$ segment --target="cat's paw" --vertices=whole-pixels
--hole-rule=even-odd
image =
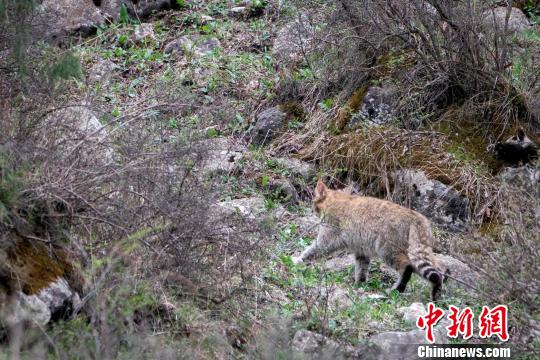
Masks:
[[[303,261],[301,257],[300,256],[296,257],[297,256],[291,256],[292,261],[295,265],[303,263]]]

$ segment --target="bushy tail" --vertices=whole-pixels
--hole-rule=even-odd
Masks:
[[[409,234],[409,258],[416,273],[432,283],[432,284],[440,286],[444,282],[445,276],[441,271],[434,257],[431,246],[432,236],[430,231],[422,229],[422,227],[418,228],[415,226],[411,226]]]

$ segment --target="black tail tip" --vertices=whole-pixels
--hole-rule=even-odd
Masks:
[[[443,282],[444,276],[437,272],[433,272],[429,274],[428,279],[431,282],[437,284],[442,284]]]

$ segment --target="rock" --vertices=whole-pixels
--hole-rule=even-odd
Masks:
[[[346,255],[338,256],[334,257],[326,261],[326,262],[325,266],[327,270],[334,272],[339,272],[344,270],[351,266],[354,266],[354,255],[350,254],[344,254]]]
[[[297,205],[299,202],[299,197],[298,193],[294,187],[289,180],[285,179],[272,179],[268,185],[269,188],[275,195],[279,197],[279,201],[287,205]]]
[[[329,291],[328,304],[331,308],[339,310],[348,308],[352,306],[353,302],[349,295],[347,291],[339,287],[337,287]]]
[[[494,148],[496,158],[502,161],[509,166],[518,166],[521,164],[526,164],[538,158],[538,146],[528,138],[523,130],[521,128],[516,135],[506,140],[506,141],[497,143]]]
[[[246,6],[237,6],[228,10],[229,15],[233,16],[231,17],[241,18],[246,17],[249,15],[250,9]]]
[[[74,33],[80,33],[84,35],[89,35],[95,30],[97,26],[105,23],[105,18],[99,10],[90,0],[83,1],[65,0],[44,0],[36,9],[36,14],[35,23],[39,31],[43,34],[45,39],[54,39],[66,35]]]
[[[371,342],[379,347],[381,352],[378,359],[399,360],[413,359],[417,357],[417,347],[410,345],[419,344],[429,344],[425,337],[425,330],[420,329],[416,329],[406,332],[396,332],[398,331],[385,332],[375,335],[370,338]],[[446,344],[450,342],[446,334],[446,327],[449,323],[446,319],[442,319],[434,328],[434,332],[435,342],[438,344]]]
[[[403,170],[394,173],[394,193],[398,196],[400,203],[406,203],[409,201],[412,208],[426,216],[436,225],[450,232],[463,232],[468,228],[469,220],[469,199],[460,195],[450,187],[436,180],[429,180],[423,171],[411,170]]]
[[[199,167],[200,170],[205,174],[228,174],[234,172],[239,169],[239,164],[244,157],[244,155],[246,148],[238,143],[233,139],[225,137],[220,137],[216,138],[208,139],[196,145],[203,149],[203,158]]]
[[[529,165],[520,167],[512,168],[505,168],[498,176],[504,183],[522,191],[533,196],[536,194],[536,196],[540,196],[540,170],[537,166],[536,168]]]
[[[65,159],[73,159],[80,162],[90,162],[105,165],[110,164],[113,160],[113,151],[110,145],[106,128],[100,122],[94,113],[86,106],[77,105],[75,106],[70,106],[51,112],[47,117],[40,125],[40,145],[49,150],[56,152]]]
[[[283,27],[277,34],[273,44],[272,53],[278,63],[296,62],[303,58],[304,55],[312,51],[314,43],[313,41],[315,29],[311,24],[307,16],[303,15],[299,17],[299,18]]]
[[[205,14],[201,14],[203,15],[200,15],[200,19],[201,23],[206,23],[216,20],[213,17]]]
[[[219,207],[219,211],[226,213],[237,213],[247,218],[252,219],[260,219],[263,215],[271,213],[281,214],[285,212],[285,211],[281,205],[279,205],[272,209],[268,209],[265,199],[261,197],[254,197],[250,198],[245,198],[237,199],[221,202],[215,205],[215,207]]]
[[[343,353],[340,345],[336,342],[328,338],[314,332],[306,330],[300,330],[295,333],[292,342],[293,349],[299,352],[310,355],[318,355],[323,358],[327,356],[335,356],[342,357]]]
[[[166,54],[181,55],[185,55],[186,53],[190,53],[200,57],[208,55],[212,53],[214,49],[222,46],[218,39],[214,38],[204,38],[197,34],[193,35],[186,35],[176,39],[170,42],[165,46],[164,51]]]
[[[307,330],[300,330],[295,333],[292,342],[292,346],[293,350],[306,355],[310,358],[323,359],[377,359],[377,355],[380,353],[380,349],[373,344],[365,344],[354,347],[350,345],[340,344],[333,340],[320,334]]]
[[[21,322],[28,321],[41,325],[45,325],[50,321],[54,321],[64,319],[69,315],[79,306],[81,302],[79,294],[70,287],[67,281],[63,278],[58,278],[47,286],[43,288],[36,294],[28,295],[22,292],[17,291],[9,303],[0,304],[0,317],[6,319],[7,324],[14,325]]]
[[[412,324],[416,324],[416,322],[418,318],[426,315],[427,311],[425,307],[422,303],[412,303],[411,305],[407,307],[403,307],[399,308],[397,312],[401,314],[403,316],[403,320],[408,323]]]
[[[111,77],[114,70],[116,66],[112,61],[108,60],[101,60],[93,65],[89,72],[88,79],[89,83],[99,83],[101,87],[106,87],[110,82]]]
[[[359,112],[352,117],[350,122],[350,126],[360,123],[370,125],[375,125],[377,126],[385,124],[393,120],[394,116],[395,91],[396,90],[388,86],[371,86],[367,91],[363,99]]]
[[[280,130],[284,128],[287,118],[287,114],[278,107],[274,107],[267,109],[257,115],[255,124],[252,130],[252,143],[259,146],[267,144],[271,141]]]
[[[276,164],[290,172],[292,175],[300,177],[307,181],[311,181],[316,175],[316,169],[314,165],[294,158],[275,158],[274,160]]]
[[[134,39],[133,39],[135,43],[141,43],[155,40],[155,36],[153,24],[151,23],[143,23],[139,25],[138,25],[135,30],[133,36],[134,34]]]
[[[444,287],[448,289],[457,288],[461,288],[467,291],[474,292],[476,291],[465,284],[469,284],[477,288],[480,280],[481,282],[481,277],[479,273],[473,270],[466,264],[459,260],[452,257],[452,256],[440,254],[435,254],[436,258],[443,269],[444,272],[446,269],[450,270],[450,276],[453,278],[458,279],[462,282],[458,282],[450,278],[445,283]]]
[[[506,7],[497,7],[493,9],[484,12],[484,22],[486,26],[496,31],[503,32],[505,28],[506,17],[507,9]],[[520,32],[530,28],[531,24],[526,16],[520,9],[513,7],[511,10],[510,16],[508,22],[508,31],[512,33],[513,32]]]

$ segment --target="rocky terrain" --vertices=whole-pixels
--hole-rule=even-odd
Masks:
[[[315,239],[320,221],[311,211],[315,182],[322,178],[332,188],[350,187],[355,194],[384,198],[414,209],[430,219],[436,239],[437,259],[452,272],[439,306],[471,307],[477,316],[484,305],[509,304],[511,345],[523,360],[538,357],[539,341],[540,170],[537,159],[540,111],[540,9],[532,2],[488,2],[471,10],[470,2],[414,1],[407,5],[388,1],[353,2],[189,0],[14,1],[1,2],[2,31],[0,54],[0,119],[4,131],[0,147],[0,354],[9,358],[316,358],[415,359],[415,344],[426,343],[424,332],[416,327],[417,318],[426,314],[430,286],[415,275],[404,294],[389,290],[398,275],[380,260],[370,263],[368,282],[354,286],[352,254],[340,253],[305,264],[295,265],[291,259]],[[497,343],[497,339],[448,339],[445,319],[435,327],[437,343]]]

